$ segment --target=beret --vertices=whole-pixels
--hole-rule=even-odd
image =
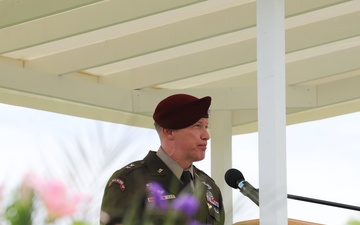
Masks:
[[[170,129],[179,129],[187,127],[195,123],[201,118],[208,118],[208,112],[211,102],[211,97],[207,96],[199,99],[199,98],[190,95],[184,94],[176,94],[168,97],[159,102],[154,112],[153,117],[154,121],[162,127]]]

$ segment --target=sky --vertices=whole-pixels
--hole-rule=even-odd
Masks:
[[[64,115],[3,104],[0,104],[0,186],[6,194],[18,186],[24,175],[30,171],[50,179],[61,179],[68,183],[70,188],[83,191],[94,198],[87,210],[88,215],[97,215],[102,195],[103,188],[112,172],[124,166],[131,161],[143,158],[150,149],[155,150],[160,146],[156,132],[151,129],[139,128]],[[326,119],[288,126],[286,131],[287,165],[287,189],[289,194],[352,205],[360,207],[360,162],[360,131],[360,112]],[[288,200],[288,217],[296,219],[331,225],[345,225],[349,219],[360,219],[360,212],[356,211],[294,200]],[[257,133],[233,136],[233,162],[229,164],[229,168],[235,168],[241,171],[245,177],[254,187],[258,187],[258,137]],[[259,218],[259,207],[234,188],[233,193],[234,200],[233,213],[235,222]],[[211,156],[208,152],[205,160],[194,165],[210,174],[210,162]],[[97,217],[92,216],[93,221],[97,221]]]
[[[360,112],[317,121],[310,122],[287,126],[286,132],[287,166],[287,189],[289,194],[329,201],[351,205],[360,206],[360,166],[359,162],[360,158],[360,135],[359,131],[360,123]],[[305,202],[294,200],[288,200],[288,217],[297,219],[325,224],[338,225],[344,225],[351,218],[360,219],[360,212],[351,210]],[[240,135],[233,138],[233,151],[238,152],[232,154],[239,155],[233,159],[233,166],[239,169],[244,175],[246,180],[251,183],[254,187],[258,187],[258,157],[257,132],[252,134]],[[243,218],[248,217],[258,218],[255,212],[258,207],[248,200],[240,199],[245,202],[240,204],[234,208],[235,221],[243,220]],[[245,215],[241,216],[242,210],[246,211]],[[242,194],[235,192],[234,196]]]

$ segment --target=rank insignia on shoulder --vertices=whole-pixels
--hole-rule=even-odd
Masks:
[[[118,184],[120,189],[123,191],[125,190],[126,186],[125,187],[125,182],[121,179],[119,178],[116,178],[112,179],[109,183],[109,188],[113,183],[117,183]]]
[[[126,165],[126,168],[129,169],[135,166],[132,162],[131,165],[130,163],[127,167]]]

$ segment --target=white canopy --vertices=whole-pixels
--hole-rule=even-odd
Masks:
[[[158,100],[171,93],[184,92],[200,96],[209,95],[213,97],[212,110],[231,109],[233,134],[238,134],[256,131],[257,111],[256,0],[221,0],[199,1],[194,0],[172,1],[165,0],[149,1],[140,0],[124,1],[113,0],[103,1],[86,0],[78,1],[67,0],[54,2],[41,0],[19,1],[6,0],[0,2],[0,82],[0,102],[67,114],[143,127],[152,127],[152,120],[149,116]],[[360,0],[325,0],[309,1],[285,0],[287,123],[290,124],[319,119],[360,110]]]
[[[258,93],[267,94],[258,90],[258,50],[257,4],[263,4],[252,0],[211,0],[205,1],[187,0],[179,1],[159,0],[155,1],[135,0],[130,1],[112,0],[103,1],[87,0],[76,1],[66,0],[54,2],[40,0],[18,1],[6,0],[0,2],[0,102],[66,114],[142,127],[153,127],[152,112],[159,100],[173,93],[189,93],[199,97],[210,95],[213,99],[211,106],[215,138],[212,153],[218,161],[219,172],[212,175],[219,180],[224,171],[226,162],[231,161],[231,135],[257,131],[258,111]],[[286,124],[293,124],[335,116],[360,110],[360,0],[323,0],[311,1],[285,0],[285,48]],[[270,146],[270,154],[260,150],[260,166],[269,156],[271,163],[260,169],[260,186],[266,184],[265,172],[280,178],[274,187],[260,198],[266,202],[272,192],[282,196],[287,189],[281,187],[286,182],[282,167],[285,162],[282,158],[285,148],[276,153],[275,145]],[[271,137],[283,141],[283,135],[276,134]],[[225,193],[226,204],[232,195]]]

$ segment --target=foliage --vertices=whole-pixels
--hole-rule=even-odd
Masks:
[[[69,194],[64,184],[57,180],[46,181],[32,174],[28,174],[23,181],[20,187],[15,193],[11,203],[5,208],[4,219],[11,225],[30,225],[37,224],[34,217],[41,214],[39,212],[41,208],[45,209],[46,213],[45,217],[42,222],[46,224],[54,223],[56,220],[71,216],[79,209],[80,203],[85,201],[87,197],[81,194]],[[83,221],[79,221],[73,220],[72,225],[87,225],[87,223]]]
[[[349,220],[347,223],[347,225],[360,225],[360,221],[358,220]]]

